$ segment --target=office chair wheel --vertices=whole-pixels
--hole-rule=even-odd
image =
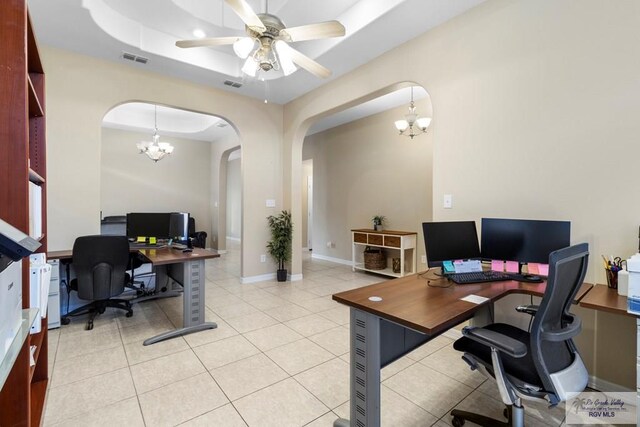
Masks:
[[[167,292],[167,287],[162,287],[161,290],[163,292]]]
[[[62,325],[66,325],[70,324],[71,319],[68,317],[62,317],[61,319],[61,323]]]
[[[460,417],[454,416],[452,419],[452,423],[453,427],[461,427],[465,424],[465,420],[464,419]]]
[[[88,330],[92,330],[94,326],[93,320],[89,320],[87,323],[87,325],[86,329]]]
[[[133,312],[127,312],[125,316],[128,318],[132,317],[133,316]]]
[[[503,416],[508,419],[509,419],[509,412],[508,408],[505,408],[503,411]]]

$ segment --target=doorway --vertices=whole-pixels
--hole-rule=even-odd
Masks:
[[[313,159],[309,159],[304,161],[303,160],[302,169],[302,215],[303,221],[302,228],[302,235],[303,250],[312,251],[313,247]]]

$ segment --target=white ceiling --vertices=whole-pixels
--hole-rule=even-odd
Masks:
[[[34,23],[36,35],[41,43],[187,80],[263,100],[266,93],[269,102],[284,104],[354,69],[389,50],[479,4],[485,0],[271,0],[268,4],[270,13],[277,14],[289,27],[334,19],[341,21],[346,29],[346,37],[294,43],[295,48],[332,70],[334,75],[327,79],[320,79],[301,69],[286,78],[276,71],[262,72],[255,78],[243,77],[241,70],[242,62],[234,53],[231,46],[185,49],[175,48],[175,40],[194,38],[192,31],[199,27],[209,37],[244,35],[242,22],[230,8],[221,0],[29,0],[30,13]],[[121,59],[124,51],[149,58],[148,64],[144,65]],[[265,10],[265,0],[247,0],[257,13]],[[243,83],[241,88],[232,88],[223,84],[226,79]]]

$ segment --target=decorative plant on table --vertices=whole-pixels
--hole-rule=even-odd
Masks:
[[[372,218],[373,225],[374,230],[378,231],[381,230],[386,219],[386,217],[382,215],[377,215]]]
[[[269,253],[278,264],[277,279],[280,283],[286,281],[287,277],[287,271],[285,267],[285,263],[291,260],[292,244],[292,228],[291,214],[284,209],[280,214],[267,217],[268,223],[271,233],[271,239],[266,246]]]

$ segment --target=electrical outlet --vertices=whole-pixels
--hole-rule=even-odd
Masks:
[[[422,264],[426,264],[427,260],[426,261],[426,257],[427,256],[423,255],[421,257],[421,262]]]
[[[274,208],[276,205],[276,201],[273,199],[267,199],[266,202],[266,207],[269,207]]]
[[[332,242],[328,241],[326,244],[327,249],[328,248],[331,248]]]
[[[264,254],[263,253],[260,257],[260,261],[261,263],[265,263],[266,261],[266,255]]]

